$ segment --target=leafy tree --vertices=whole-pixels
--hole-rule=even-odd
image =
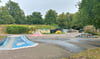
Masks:
[[[93,1],[89,0],[82,0],[82,1],[79,6],[79,9],[81,22],[83,25],[84,26],[89,25],[93,25],[98,28],[100,28],[100,16],[99,18],[100,12],[99,13],[100,7],[100,0],[91,0]]]
[[[89,25],[93,24],[92,19],[91,21],[92,16],[91,18],[92,12],[92,10],[93,6],[91,0],[82,0],[82,2],[80,6],[80,13],[82,22],[84,26],[88,25],[89,23]],[[86,23],[83,23],[84,22]],[[91,23],[90,24],[90,22],[91,22]]]
[[[33,12],[32,15],[28,15],[27,18],[27,23],[30,24],[43,24],[43,21],[42,16],[40,12]]]
[[[62,28],[71,28],[72,24],[71,25],[72,21],[72,14],[68,13],[65,14],[64,12],[58,16],[57,19],[57,24]]]
[[[21,9],[18,4],[10,0],[9,0],[7,4],[6,5],[8,11],[11,16],[16,20],[15,23],[18,24],[23,24],[25,21],[25,17],[24,13]]]
[[[73,19],[72,18],[73,16],[74,15],[68,12],[66,14],[67,26],[67,28],[71,28],[72,26],[72,21]]]
[[[80,13],[78,12],[74,13],[72,16],[71,27],[74,29],[79,29],[83,27],[83,24],[81,19],[80,18]]]
[[[94,26],[97,26],[95,27],[100,29],[100,0],[94,0],[94,2],[93,9],[92,9],[94,16],[93,14],[94,24],[93,22]]]
[[[0,24],[11,24],[15,23],[15,19],[10,15],[9,14],[9,13],[6,7],[0,7]]]
[[[32,15],[28,15],[27,17],[26,15],[26,24],[33,24],[32,21]]]
[[[33,24],[43,24],[43,21],[42,16],[40,12],[33,12],[32,15],[33,20],[32,18],[32,20]]]
[[[57,15],[56,11],[55,11],[51,9],[49,10],[48,10],[45,16],[45,24],[49,25],[56,24],[57,16]]]
[[[66,28],[67,26],[67,21],[66,16],[63,12],[62,14],[58,15],[57,20],[57,24],[58,24],[60,28]]]

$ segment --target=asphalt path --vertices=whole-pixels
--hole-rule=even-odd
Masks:
[[[84,51],[88,49],[92,49],[100,47],[100,39],[91,39],[87,38],[89,39],[85,38],[69,38],[65,36],[57,36],[53,35],[55,36],[36,36],[38,37],[32,36],[33,37],[27,36],[31,41],[39,43],[39,45],[35,47],[22,49],[7,51],[2,51],[1,49],[0,54],[0,59],[62,59],[63,57],[67,57],[74,54],[78,53],[82,51]]]
[[[32,41],[40,42],[45,43],[54,44],[59,46],[60,47],[65,49],[66,50],[71,52],[72,53],[78,53],[85,50],[90,49],[91,49],[95,48],[100,47],[100,40],[99,39],[95,40],[90,39],[76,38],[68,38],[64,39],[66,38],[63,39],[63,37],[58,40],[56,39],[33,39],[31,38]]]

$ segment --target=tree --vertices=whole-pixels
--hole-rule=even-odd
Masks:
[[[0,7],[0,24],[11,24],[15,23],[15,19],[10,15],[6,7]]]
[[[45,16],[45,24],[49,25],[56,24],[57,16],[57,15],[56,11],[55,11],[51,9],[49,10],[48,10]]]
[[[33,12],[32,15],[33,20],[32,18],[32,20],[33,24],[43,24],[43,21],[42,16],[40,12]]]
[[[57,19],[57,23],[60,28],[66,28],[67,27],[67,23],[66,14],[65,16],[64,11],[62,14],[58,15]]]
[[[73,16],[74,15],[68,12],[66,14],[67,26],[67,28],[71,28],[72,26],[72,21],[73,19],[72,18]]]
[[[62,28],[71,28],[72,27],[72,23],[71,25],[72,21],[72,15],[74,14],[68,13],[65,14],[64,12],[58,16],[57,19],[57,24]]]
[[[42,16],[40,12],[33,12],[32,15],[28,15],[27,18],[27,20],[28,24],[43,24],[43,21]]]
[[[100,23],[100,16],[99,18],[100,12],[99,13],[100,7],[100,0],[91,0],[93,1],[89,0],[82,0],[82,1],[79,6],[79,11],[80,15],[81,23],[83,23],[83,26],[89,25],[93,25],[97,28],[100,28],[100,25],[99,27]]]
[[[26,18],[26,24],[33,24],[32,21],[32,15],[27,15]]]
[[[95,27],[100,29],[100,0],[94,0],[94,1],[93,9],[92,9],[94,16],[93,14],[94,18],[93,16],[94,22],[95,23],[93,23]]]
[[[78,29],[83,28],[83,24],[84,24],[80,18],[80,14],[81,13],[77,12],[73,14],[72,17],[71,25],[73,29]]]
[[[7,4],[6,5],[8,11],[11,16],[16,20],[15,23],[18,24],[23,24],[25,21],[25,17],[24,13],[21,9],[18,4],[10,0],[9,0]]]

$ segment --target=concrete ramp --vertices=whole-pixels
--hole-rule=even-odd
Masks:
[[[5,47],[3,48],[12,48],[12,46],[14,42],[14,38],[10,38],[12,39],[9,39],[9,41]]]
[[[33,42],[29,40],[24,36],[12,35],[14,36],[8,36],[4,41],[0,48],[0,50],[13,50],[23,48],[33,47],[38,45],[38,43]]]

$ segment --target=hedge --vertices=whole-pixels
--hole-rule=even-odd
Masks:
[[[6,33],[11,34],[31,34],[28,32],[31,32],[37,29],[54,29],[59,27],[55,26],[51,25],[53,26],[50,25],[20,25],[16,24],[13,24],[9,25],[5,25],[6,27]]]
[[[24,26],[14,25],[10,25],[6,27],[6,32],[9,34],[23,34],[27,32],[28,32],[29,29],[28,26]]]

